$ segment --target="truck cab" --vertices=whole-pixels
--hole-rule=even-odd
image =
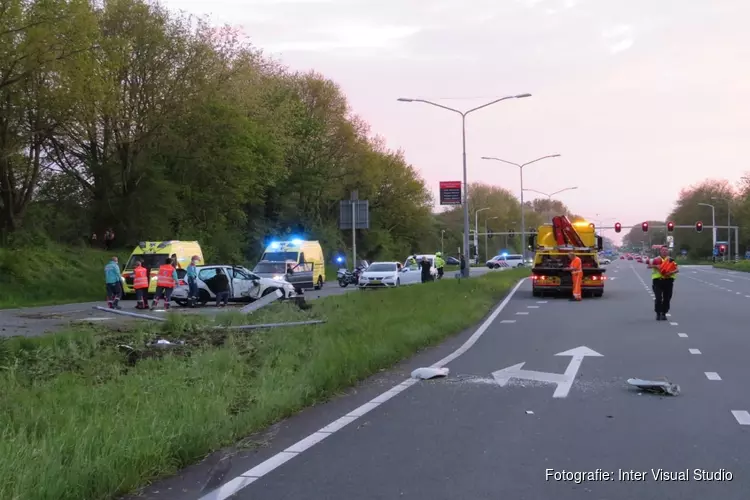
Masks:
[[[572,223],[564,216],[554,217],[551,224],[545,224],[539,227],[536,234],[529,237],[529,246],[536,251],[532,272],[532,289],[534,297],[572,293],[573,286],[571,273],[563,270],[570,265],[569,252],[573,253],[581,259],[583,272],[582,293],[587,296],[599,297],[603,296],[606,269],[602,268],[598,259],[598,253],[603,247],[602,237],[596,235],[594,225],[587,222]]]

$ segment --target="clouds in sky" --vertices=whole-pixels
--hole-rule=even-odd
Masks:
[[[216,22],[241,26],[254,44],[300,70],[315,68],[339,83],[353,106],[391,146],[401,148],[436,192],[439,181],[460,179],[460,122],[455,115],[424,105],[397,103],[396,97],[450,98],[440,103],[465,109],[499,96],[529,92],[534,98],[505,102],[479,112],[468,119],[469,179],[493,183],[518,191],[517,173],[477,159],[481,156],[501,156],[518,163],[554,152],[564,155],[553,163],[539,162],[526,175],[525,186],[550,193],[574,183],[579,189],[562,194],[560,199],[582,214],[616,218],[627,224],[666,216],[681,187],[711,176],[737,180],[746,168],[741,158],[740,141],[750,135],[750,119],[745,111],[750,103],[750,33],[743,24],[750,18],[749,0],[502,0],[219,0],[208,3],[195,0],[167,0],[166,5],[198,14],[209,14]],[[653,180],[655,172],[678,172],[674,186]]]

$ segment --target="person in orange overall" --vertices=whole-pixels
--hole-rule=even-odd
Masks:
[[[163,297],[165,301],[165,310],[169,310],[169,305],[174,288],[178,280],[176,269],[173,267],[171,258],[167,258],[164,265],[160,266],[157,277],[157,286],[154,298],[151,307],[152,310],[156,308],[161,298]]]
[[[568,256],[570,260],[570,265],[565,270],[571,272],[573,287],[573,294],[572,301],[582,301],[582,283],[583,279],[582,262],[580,258],[572,252],[569,252]]]
[[[148,273],[140,260],[135,263],[134,274],[133,287],[136,293],[136,309],[147,309],[148,307],[147,297],[149,285]]]

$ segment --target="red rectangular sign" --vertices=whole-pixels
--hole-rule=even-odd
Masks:
[[[460,205],[462,202],[462,183],[459,181],[442,181],[440,184],[440,205]]]

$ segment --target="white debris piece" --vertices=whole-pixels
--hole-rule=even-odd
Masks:
[[[671,382],[666,379],[662,380],[648,380],[632,378],[627,380],[628,384],[639,388],[645,391],[674,396],[680,395],[680,386]]]
[[[526,410],[526,414],[529,415],[533,415],[534,413],[534,412],[530,410]]]
[[[423,367],[414,370],[411,374],[411,377],[417,379],[427,380],[435,378],[446,377],[449,373],[449,369],[444,367],[439,368],[427,367]]]

